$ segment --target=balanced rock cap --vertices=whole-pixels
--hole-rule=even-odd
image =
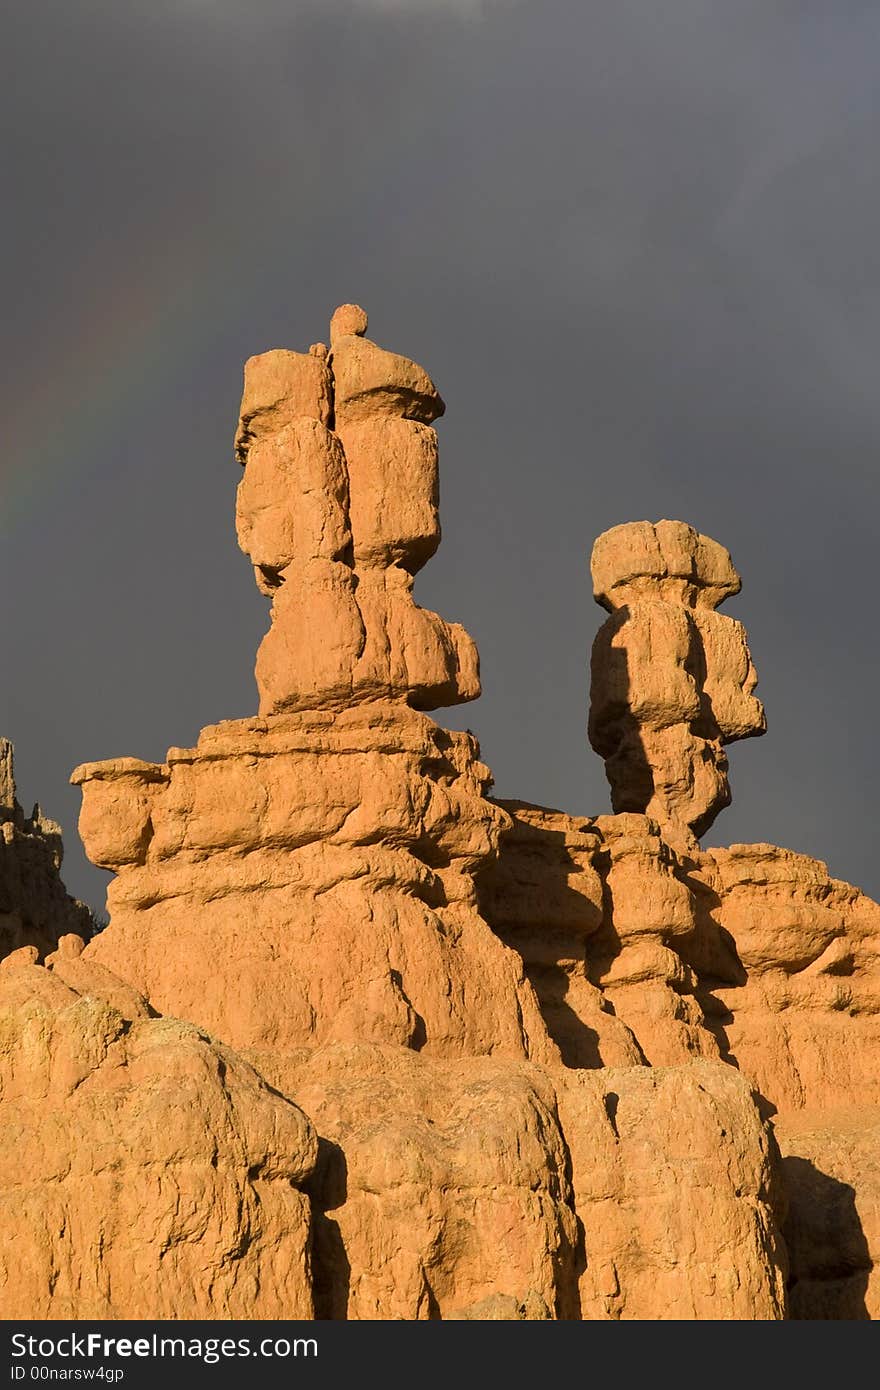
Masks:
[[[347,336],[363,336],[366,332],[368,325],[368,317],[366,311],[357,304],[343,304],[336,309],[332,316],[330,324],[330,333],[331,345],[335,343],[339,338]]]
[[[646,521],[627,523],[611,528],[597,539],[592,552],[591,571],[596,601],[610,612],[618,608],[645,587],[643,581],[675,581],[678,587],[689,591],[681,596],[691,606],[715,608],[728,597],[741,591],[741,580],[725,547],[681,521],[662,520],[655,523]]]

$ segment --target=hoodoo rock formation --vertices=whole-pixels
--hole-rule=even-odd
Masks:
[[[248,361],[235,453],[246,469],[238,491],[237,524],[240,545],[252,561],[259,589],[272,597],[272,625],[258,652],[256,669],[261,715],[299,710],[340,709],[384,699],[399,700],[421,710],[473,699],[480,694],[477,648],[464,630],[413,603],[413,578],[439,545],[437,437],[431,424],[445,409],[438,392],[422,368],[364,338],[368,318],[356,305],[338,308],[330,325],[331,349],[315,344],[307,355],[275,350]]]
[[[596,637],[592,662],[593,673],[589,730],[592,746],[604,758],[615,811],[645,813],[665,829],[680,825],[701,836],[731,799],[724,744],[765,732],[764,708],[752,693],[757,682],[741,623],[714,610],[741,586],[726,549],[678,521],[621,525],[600,537],[593,550],[592,570],[596,600],[613,614]]]
[[[516,803],[503,803],[515,820],[482,878],[484,910],[498,933],[522,956],[551,1034],[570,1067],[668,1066],[693,1057],[717,1058],[749,1077],[783,1154],[780,1189],[786,1196],[790,1317],[852,1318],[880,1315],[880,1195],[876,1143],[880,1115],[880,907],[852,886],[830,878],[825,864],[764,843],[701,850],[696,838],[730,800],[725,744],[765,732],[764,710],[753,693],[757,680],[741,624],[714,611],[741,584],[725,549],[680,522],[620,525],[598,539],[591,560],[596,599],[612,615],[597,635],[592,656],[591,743],[605,758],[616,814],[587,820]]]
[[[248,361],[238,434],[237,534],[272,613],[256,662],[259,715],[215,725],[158,765],[127,757],[78,767],[82,837],[91,860],[112,871],[109,927],[87,944],[69,929],[44,939],[11,938],[0,972],[0,1136],[23,1136],[27,1183],[15,1165],[4,1172],[0,1291],[15,1316],[393,1319],[752,1319],[869,1317],[880,1310],[877,1045],[880,1041],[880,908],[811,859],[767,845],[702,850],[697,839],[730,800],[726,745],[765,730],[743,626],[715,610],[740,587],[727,551],[681,522],[632,523],[601,536],[592,557],[596,598],[611,613],[593,648],[590,740],[606,762],[615,814],[587,817],[490,797],[491,777],[472,735],[445,731],[425,712],[479,695],[477,648],[463,629],[414,603],[413,579],[439,545],[436,431],[444,403],[421,367],[368,341],[364,311],[348,304],[333,314],[329,347],[269,352]]]

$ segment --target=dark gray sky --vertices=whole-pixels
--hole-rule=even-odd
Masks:
[[[731,749],[734,800],[707,842],[768,840],[823,857],[834,872],[880,895],[876,832],[880,451],[880,7],[872,0],[484,0],[75,0],[29,0],[6,14],[3,106],[4,427],[0,732],[15,739],[21,799],[37,799],[65,825],[67,885],[100,906],[107,876],[86,865],[75,830],[78,796],[65,782],[76,762],[130,753],[160,760],[169,744],[190,744],[203,724],[254,712],[253,658],[267,615],[234,539],[232,435],[245,356],[326,338],[329,311],[352,298],[369,309],[371,337],[424,363],[448,402],[440,430],[444,546],[417,584],[419,600],[469,627],[482,651],[484,697],[439,719],[477,732],[501,793],[590,814],[609,808],[602,764],[586,746],[587,652],[602,615],[591,599],[587,562],[594,537],[621,520],[684,519],[727,545],[744,578],[743,594],[725,609],[746,622],[770,724],[767,737]]]

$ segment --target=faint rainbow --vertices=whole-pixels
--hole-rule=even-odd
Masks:
[[[64,492],[76,487],[74,468],[87,475],[128,420],[154,398],[158,410],[168,386],[195,361],[207,338],[221,333],[253,292],[253,278],[235,275],[235,247],[224,241],[221,254],[212,250],[211,226],[190,223],[186,234],[144,236],[115,263],[100,265],[100,293],[87,305],[90,267],[82,267],[82,284],[62,322],[46,326],[52,338],[8,385],[5,467],[0,469],[0,509],[8,528],[38,500],[45,502],[46,490],[61,479]]]

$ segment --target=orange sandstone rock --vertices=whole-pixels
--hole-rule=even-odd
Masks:
[[[364,339],[367,317],[358,306],[344,305],[333,315],[330,354],[274,352],[248,362],[236,450],[246,469],[238,491],[237,526],[240,545],[252,561],[258,588],[272,598],[271,624],[258,654],[256,669],[261,714],[346,706],[388,698],[423,710],[474,699],[480,692],[477,651],[465,631],[414,604],[411,579],[439,544],[437,445],[431,422],[444,411],[442,401],[423,368]]]
[[[283,428],[259,440],[249,451],[246,469],[238,489],[236,517],[239,543],[266,580],[275,579],[293,562],[341,559],[352,542],[348,524],[348,471],[340,440],[318,421],[301,415]]]
[[[503,832],[498,857],[480,876],[481,905],[494,930],[521,954],[552,1037],[557,1042],[566,1065],[578,1068],[638,1064],[668,1065],[695,1057],[718,1057],[721,1052],[698,996],[698,978],[682,954],[698,933],[698,910],[683,861],[659,836],[657,825],[644,816],[620,814],[586,821],[518,803],[503,802],[515,821],[512,830]]]
[[[324,356],[316,353],[303,354],[277,349],[248,359],[244,372],[244,390],[235,442],[236,458],[245,465],[253,441],[276,433],[299,418],[306,417],[328,426],[332,413],[332,379]]]
[[[821,1111],[790,1113],[776,1120],[774,1127],[783,1157],[782,1174],[787,1190],[789,1210],[784,1229],[791,1267],[789,1317],[798,1320],[864,1320],[880,1318],[880,1108],[868,1104]]]
[[[537,1069],[494,1057],[450,1063],[399,1049],[360,1046],[322,1048],[306,1061],[277,1055],[254,1058],[272,1083],[309,1112],[324,1143],[312,1189],[315,1199],[315,1295],[319,1316],[354,1320],[468,1318],[488,1298],[501,1303],[494,1316],[515,1319],[518,1305],[540,1319],[577,1317],[577,1223],[567,1176],[567,1150],[556,1119],[554,1087]]]
[[[585,1259],[580,1277],[581,1316],[590,1320],[777,1320],[785,1316],[787,1258],[778,1223],[784,1207],[772,1145],[759,1116],[747,1080],[719,1062],[697,1061],[681,1066],[566,1072],[559,1090],[559,1117],[569,1145],[575,1207],[583,1226]]]
[[[0,1297],[6,1318],[200,1318],[311,1317],[313,1309],[310,1264],[310,1207],[301,1187],[315,1166],[315,1133],[302,1112],[270,1090],[250,1066],[188,1023],[148,1017],[145,1003],[118,981],[105,990],[108,974],[63,951],[53,970],[18,962],[0,972]],[[74,986],[62,963],[80,966]]]
[[[477,911],[474,872],[491,856],[506,815],[483,796],[489,776],[471,735],[447,733],[408,707],[376,704],[335,715],[329,712],[229,722],[204,731],[195,750],[170,750],[166,774],[146,764],[141,785],[133,786],[129,770],[111,785],[125,788],[145,826],[140,863],[121,860],[107,897],[113,921],[85,952],[137,986],[160,1012],[192,1019],[235,1047],[312,1047],[328,1041],[393,1043],[441,1056],[495,1054],[546,1059],[556,1056],[517,955],[504,947]],[[100,763],[79,768],[73,778],[83,786],[86,848],[109,839],[91,797],[103,797],[109,770]],[[193,962],[211,960],[211,970],[192,969]]]
[[[733,943],[740,970],[732,977],[707,981],[719,1006],[715,1025],[725,1054],[750,1075],[772,1109],[780,1112],[880,1106],[877,1059],[880,1054],[880,907],[851,886],[829,877],[825,864],[767,844],[708,850],[698,871],[718,902],[712,913],[722,933]]]
[[[147,1316],[189,1280],[192,1316],[310,1316],[411,1319],[780,1319],[790,1280],[793,1316],[861,1316],[875,1306],[874,1133],[862,1107],[875,1094],[880,909],[814,861],[768,845],[701,851],[696,839],[729,799],[725,745],[765,729],[743,626],[714,610],[740,587],[727,551],[681,522],[632,523],[598,538],[592,564],[596,598],[611,614],[594,644],[590,739],[607,766],[615,814],[588,818],[487,796],[492,780],[471,734],[444,732],[423,711],[479,695],[478,652],[464,630],[413,603],[413,579],[439,544],[436,420],[444,404],[421,367],[366,340],[367,314],[346,304],[332,316],[329,349],[264,354],[247,363],[239,434],[238,537],[273,608],[256,664],[261,714],[204,729],[194,749],[171,749],[162,765],[124,759],[81,766],[81,834],[91,859],[112,870],[110,926],[91,942],[57,932],[44,970],[24,939],[0,972],[15,1083],[37,1096],[24,1128],[57,1114],[65,1153],[91,1095],[105,1096],[103,1149],[85,1146],[75,1174],[116,1172],[115,1204],[153,1213],[141,1247],[143,1296],[121,1280],[119,1300],[102,1305],[106,1258],[83,1254],[98,1216],[76,1217],[87,1239],[64,1258],[91,1271],[56,1295],[74,1315]],[[132,1107],[167,1132],[165,1076],[190,1078],[185,1181],[156,1138],[155,1171],[171,1166],[190,1222],[178,1230],[127,1147]],[[26,1220],[38,1262],[22,1276],[22,1309],[37,1317],[55,1306],[40,1212],[55,1220],[56,1189],[41,1188]],[[88,1026],[42,1048],[62,1098],[56,1103],[16,1041],[36,1008],[49,1019],[88,1016]],[[140,1039],[166,1039],[153,1073],[137,1071]],[[157,1242],[175,1250],[165,1276],[153,1272]],[[215,1120],[222,1104],[235,1118],[219,1142]],[[782,1170],[766,1117],[774,1115],[785,1158]]]
[[[677,836],[703,833],[730,799],[724,744],[765,732],[764,709],[752,693],[757,680],[740,623],[713,612],[716,606],[741,586],[725,549],[680,522],[635,523],[614,528],[595,542],[592,565],[596,599],[613,614],[598,633],[593,650],[589,735],[593,747],[605,760],[615,811],[644,812]]]
[[[730,1068],[705,1062],[669,1069],[628,1068],[550,1073],[528,1064],[493,1058],[445,1061],[389,1048],[333,1046],[309,1057],[255,1054],[253,1059],[277,1088],[294,1097],[312,1117],[323,1142],[312,1190],[315,1200],[315,1290],[319,1316],[356,1319],[779,1319],[784,1313],[785,1252],[779,1237],[770,1143],[746,1082]]]

